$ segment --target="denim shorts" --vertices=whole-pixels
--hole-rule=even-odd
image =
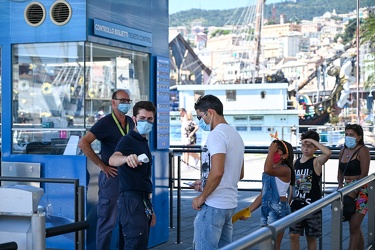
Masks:
[[[206,250],[217,249],[226,245],[232,242],[233,229],[232,218],[235,212],[235,208],[231,209],[220,209],[208,206],[204,204],[199,211],[198,211],[194,221],[194,232],[193,249],[200,250]]]
[[[267,206],[268,214],[264,215],[263,213],[261,216],[261,221],[260,226],[264,227],[290,214],[291,212],[290,206],[288,202],[276,202],[268,201],[267,205],[266,203],[261,206]]]

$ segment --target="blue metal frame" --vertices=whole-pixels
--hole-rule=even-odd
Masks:
[[[54,2],[47,0],[37,1],[44,6],[47,16],[41,25],[34,27],[28,25],[24,18],[24,10],[31,1],[17,1],[5,0],[0,2],[0,25],[3,29],[0,33],[2,84],[2,161],[15,162],[40,162],[42,167],[42,177],[51,178],[78,178],[81,185],[86,187],[89,176],[86,170],[86,157],[82,156],[34,155],[26,155],[12,154],[12,44],[35,43],[74,42],[82,41],[91,42],[150,53],[150,100],[155,102],[155,69],[154,65],[155,57],[160,56],[169,57],[168,44],[168,0],[129,0],[125,1],[115,0],[93,0],[89,1],[75,0],[66,0],[72,10],[72,16],[69,22],[61,26],[54,24],[49,15],[50,8]],[[155,188],[154,202],[158,220],[156,226],[152,230],[149,242],[150,247],[168,241],[169,236],[168,225],[168,167],[168,150],[156,150],[156,133],[151,133],[150,144],[154,158],[153,181]],[[152,47],[147,47],[142,44],[133,44],[96,36],[92,26],[95,18],[152,34]],[[44,205],[53,205],[53,214],[67,220],[73,218],[68,209],[70,202],[56,192],[56,187],[45,185]],[[47,248],[72,248],[73,244],[69,236],[50,237],[47,241]],[[71,192],[70,188],[63,187],[58,191]]]

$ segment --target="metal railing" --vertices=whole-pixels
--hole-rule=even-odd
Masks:
[[[342,221],[343,213],[343,197],[347,194],[367,184],[368,184],[368,247],[371,248],[375,245],[374,237],[375,229],[374,217],[375,207],[374,208],[375,202],[375,174],[372,174],[356,182],[351,185],[334,192],[307,206],[275,222],[252,233],[220,249],[223,250],[236,250],[245,249],[259,244],[259,249],[276,249],[277,235],[278,233],[282,232],[293,224],[303,219],[307,216],[317,212],[327,206],[332,205],[332,219],[331,223],[332,227],[330,231],[334,232],[331,237],[331,246],[335,246],[334,249],[342,249],[342,229],[343,225]]]
[[[337,232],[341,232],[340,234],[332,234],[331,242],[333,246],[341,246],[336,249],[342,249],[342,201],[343,196],[368,183],[368,193],[369,197],[368,204],[369,209],[368,212],[368,246],[375,246],[374,242],[375,210],[375,173],[363,179],[354,183],[354,184],[334,192],[330,189],[326,189],[326,185],[333,184],[337,186],[337,182],[325,182],[322,178],[322,192],[327,195],[318,201],[299,210],[290,215],[271,224],[267,227],[262,228],[237,241],[236,241],[222,249],[243,249],[261,243],[260,249],[276,249],[274,244],[278,233],[283,231],[292,224],[297,222],[309,215],[320,210],[328,205],[332,205],[332,231]],[[181,189],[189,189],[181,186],[182,180],[192,180],[181,177],[181,154],[189,152],[201,153],[201,146],[187,146],[177,145],[171,147],[169,153],[169,177],[170,199],[170,228],[173,228],[173,192],[177,188],[177,226],[176,230],[177,238],[177,244],[181,244]],[[245,146],[245,154],[268,154],[268,146]],[[332,152],[330,159],[339,159],[340,148],[334,147],[328,147]],[[262,188],[238,188],[242,191],[260,191]],[[297,158],[303,153],[294,146],[293,151]],[[375,151],[370,150],[371,161],[375,159]],[[239,182],[261,182],[260,178],[259,180],[242,180]],[[177,157],[177,166],[175,164],[175,157]],[[322,249],[321,240],[320,243],[320,249]],[[316,154],[321,153],[318,150]],[[177,174],[175,171],[177,167]]]
[[[89,226],[88,222],[84,220],[85,216],[84,211],[84,187],[79,185],[79,179],[51,178],[42,178],[20,177],[10,177],[0,176],[0,181],[26,182],[52,183],[70,184],[74,184],[74,222],[64,225],[46,228],[46,238],[69,233],[74,232],[75,234],[75,249],[79,250],[83,250],[85,248],[84,243],[85,241],[84,230],[88,228]]]

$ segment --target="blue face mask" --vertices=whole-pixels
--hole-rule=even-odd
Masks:
[[[206,131],[210,131],[211,129],[211,124],[207,124],[202,117],[199,121],[198,125],[202,130]]]
[[[139,120],[137,121],[137,125],[136,127],[138,131],[141,135],[146,135],[151,132],[153,125],[153,123],[151,123],[145,120]]]
[[[131,104],[124,103],[120,103],[118,106],[119,111],[124,114],[125,114],[130,110],[131,106]]]
[[[357,143],[356,142],[356,138],[348,136],[346,136],[345,139],[345,145],[349,148],[353,148],[355,147]]]

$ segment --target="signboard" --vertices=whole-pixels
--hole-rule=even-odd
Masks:
[[[169,70],[170,72],[169,58],[165,57],[156,57],[156,94],[157,118],[157,149],[168,149],[170,145],[170,105],[169,103],[170,99],[169,94],[170,96],[170,81]]]
[[[94,19],[94,34],[98,36],[105,37],[111,39],[135,44],[148,47],[152,47],[152,35],[151,33],[135,29],[117,24],[105,21],[98,19]]]
[[[129,90],[129,64],[132,62],[127,58],[116,57],[116,88],[119,89],[124,89]]]

